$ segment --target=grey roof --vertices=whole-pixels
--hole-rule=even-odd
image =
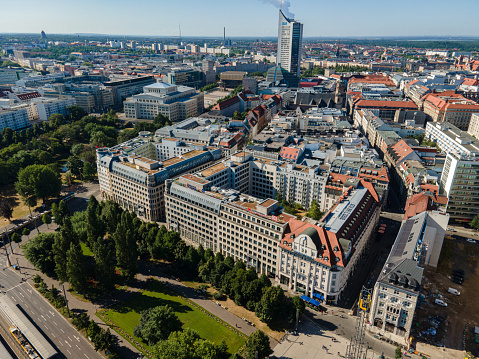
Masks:
[[[309,237],[313,242],[318,250],[321,249],[321,241],[319,237],[319,235],[315,227],[309,227],[305,229],[300,235],[305,235]]]
[[[414,291],[419,290],[418,286],[422,283],[423,265],[425,258],[425,248],[423,245],[423,238],[426,227],[427,216],[427,212],[423,212],[403,222],[392,249],[380,275],[378,281],[384,284],[391,284],[395,286],[399,286],[407,290]]]

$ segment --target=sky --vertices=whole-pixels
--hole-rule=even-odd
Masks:
[[[28,0],[17,1],[0,0],[0,33],[40,33],[41,29],[48,33],[90,33],[120,35],[171,36],[178,36],[180,23],[183,37],[193,36],[222,37],[225,25],[227,37],[262,37],[277,36],[278,11],[276,5],[282,0],[221,0],[84,0],[80,1]],[[476,17],[479,12],[479,0],[465,0],[458,2],[447,0],[402,0],[398,1],[372,0],[328,0],[284,0],[284,6],[296,19],[304,24],[304,37],[419,36],[479,36],[479,22]]]

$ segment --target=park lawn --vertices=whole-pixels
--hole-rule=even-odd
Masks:
[[[84,256],[88,256],[93,257],[93,253],[89,247],[83,242],[80,243],[82,251]]]
[[[0,189],[0,198],[4,198],[10,201],[12,205],[13,209],[12,217],[11,219],[12,221],[25,216],[29,214],[30,210],[26,204],[24,204],[23,200],[20,195],[16,191],[14,185],[10,185],[4,186]],[[10,222],[1,216],[0,221],[0,228],[9,224]],[[37,206],[41,206],[41,200],[37,200]],[[33,210],[38,209],[36,205],[30,208]]]
[[[196,330],[203,339],[207,339],[216,344],[220,344],[224,338],[228,346],[228,351],[233,354],[245,343],[245,339],[241,337],[215,320],[186,302],[181,298],[172,290],[165,285],[157,281],[153,281],[148,283],[148,289],[142,293],[137,292],[127,301],[121,305],[106,311],[104,315],[121,328],[132,337],[135,326],[139,323],[141,315],[141,311],[146,309],[164,305],[169,305],[173,310],[183,324],[184,329],[188,328]],[[136,339],[148,348],[140,339]]]

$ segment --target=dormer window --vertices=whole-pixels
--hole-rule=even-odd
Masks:
[[[337,247],[336,245],[333,249],[334,253],[335,252],[339,251],[338,245]]]

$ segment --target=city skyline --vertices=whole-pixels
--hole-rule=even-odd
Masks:
[[[278,1],[247,0],[241,7],[228,3],[218,7],[216,1],[205,0],[199,8],[198,3],[190,0],[183,0],[172,3],[144,0],[141,5],[133,8],[124,0],[113,2],[109,0],[100,3],[86,0],[81,8],[73,4],[64,3],[60,9],[57,2],[48,0],[40,5],[33,1],[27,0],[25,4],[29,11],[23,11],[19,22],[18,9],[13,3],[2,4],[3,19],[0,25],[0,33],[36,33],[43,30],[48,34],[78,34],[76,33],[134,36],[167,37],[178,36],[180,23],[183,37],[221,37],[225,25],[227,37],[276,37],[277,7],[272,5]],[[294,19],[304,24],[304,37],[357,37],[474,36],[479,33],[479,26],[473,17],[479,10],[479,3],[472,0],[467,0],[461,5],[468,10],[462,13],[460,21],[452,21],[447,3],[443,0],[436,1],[433,6],[427,3],[419,3],[408,0],[402,3],[402,7],[394,10],[382,7],[378,0],[371,0],[368,5],[347,1],[337,4],[331,3],[325,6],[311,0],[292,1],[288,9],[283,5],[284,12],[295,15]]]

